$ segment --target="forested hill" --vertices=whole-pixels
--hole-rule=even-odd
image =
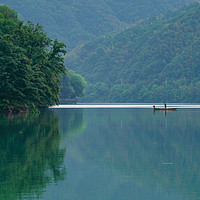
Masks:
[[[200,102],[200,9],[200,3],[194,3],[175,12],[170,13],[161,19],[145,25],[138,25],[123,31],[118,34],[104,37],[86,44],[80,49],[69,56],[67,60],[67,66],[72,66],[74,70],[82,75],[88,83],[86,94],[84,101],[89,102]]]
[[[55,38],[66,43],[68,48],[71,49],[98,36],[106,34],[110,32],[122,30],[125,26],[133,24],[147,17],[154,17],[164,13],[168,10],[172,10],[173,9],[194,1],[195,0],[149,0],[100,0],[50,0],[0,0],[0,4],[5,4],[19,13],[19,17],[25,21],[28,19],[34,23],[38,23],[41,25],[51,38],[56,39]]]

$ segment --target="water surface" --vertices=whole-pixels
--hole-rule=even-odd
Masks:
[[[200,109],[182,109],[172,112],[153,111],[152,109],[134,108],[117,109],[113,108],[93,108],[89,109],[51,109],[36,116],[0,116],[0,133],[1,137],[0,146],[0,199],[13,200],[17,199],[66,200],[160,200],[196,200],[200,198]]]

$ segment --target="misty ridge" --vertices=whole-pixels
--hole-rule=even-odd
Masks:
[[[117,0],[119,1],[111,0],[104,0],[100,1],[96,0],[77,0],[79,1],[71,0],[59,0],[55,1],[51,0],[34,0],[36,1],[28,0],[12,0],[6,1],[0,0],[0,4],[5,4],[16,11],[21,19],[25,21],[29,20],[34,23],[38,23],[44,27],[45,32],[47,32],[50,37],[66,43],[69,50],[95,38],[99,36],[114,32],[117,32],[135,24],[147,18],[154,18],[166,13],[168,11],[172,11],[196,1],[192,0],[173,0],[175,1],[167,0],[163,1],[159,0],[153,0],[149,1],[145,0]]]

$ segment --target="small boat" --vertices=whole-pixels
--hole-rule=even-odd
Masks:
[[[168,110],[175,111],[177,108],[154,108],[154,110],[165,110],[163,111]]]
[[[155,108],[155,106],[153,106],[154,110],[161,110],[168,111],[166,110],[172,111],[174,111],[178,108],[165,108],[167,107],[163,108]]]

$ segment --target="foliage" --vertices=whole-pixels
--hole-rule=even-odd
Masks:
[[[200,7],[199,3],[194,3],[175,12],[170,12],[158,19],[147,19],[142,23],[132,27],[114,35],[109,35],[87,43],[85,45],[69,55],[66,59],[67,65],[84,77],[88,83],[86,90],[86,96],[84,101],[89,102],[199,102],[200,96],[200,92],[199,88],[200,82],[200,42],[199,38],[200,34]]]
[[[144,0],[140,1],[136,0],[101,0],[103,1],[95,0],[80,0],[76,1],[72,0],[59,0],[55,1],[49,0],[37,0],[33,1],[21,0],[8,0],[10,1],[0,0],[0,3],[5,4],[16,10],[20,14],[20,18],[24,20],[28,19],[36,23],[40,23],[44,27],[46,32],[50,35],[51,38],[57,38],[67,44],[69,49],[76,47],[98,36],[112,32],[121,30],[125,27],[135,23],[148,17],[155,17],[166,12],[168,10],[174,9],[194,1],[195,0],[167,0],[163,1],[159,0],[150,0],[152,1]]]
[[[12,106],[21,105],[31,107],[41,107],[54,105],[59,103],[59,100],[61,76],[65,73],[66,69],[64,65],[65,45],[64,43],[61,43],[56,40],[52,41],[44,32],[41,26],[32,24],[31,21],[25,24],[17,18],[17,13],[6,6],[0,6],[0,84],[0,110],[3,111],[7,109],[13,110]],[[82,95],[84,84],[84,80],[78,75],[74,73],[70,83],[74,89],[74,95]]]
[[[63,77],[61,85],[61,99],[73,99],[79,97],[83,97],[84,95],[84,88],[86,87],[86,83],[84,79],[79,75],[75,73],[71,70],[68,70],[64,76]]]

